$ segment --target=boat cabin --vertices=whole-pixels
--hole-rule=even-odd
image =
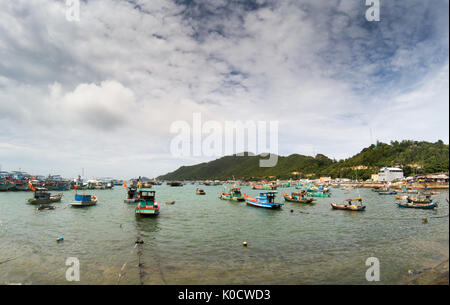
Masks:
[[[138,193],[138,198],[141,200],[150,202],[154,202],[155,200],[155,191],[151,190],[140,189]]]
[[[34,198],[40,200],[50,199],[51,194],[48,192],[40,190],[37,190],[34,194]]]
[[[262,192],[264,193],[260,193],[259,196],[261,198],[266,199],[268,203],[272,203],[273,204],[275,199],[276,193],[277,192]]]
[[[91,195],[82,194],[82,195],[80,194],[76,194],[75,197],[75,201],[86,202],[90,202],[91,200]]]

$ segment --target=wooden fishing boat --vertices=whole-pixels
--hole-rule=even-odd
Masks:
[[[277,188],[277,186],[273,184],[251,184],[252,189],[261,190],[276,190]]]
[[[245,201],[245,199],[241,192],[240,187],[233,186],[231,190],[227,193],[223,192],[223,191],[221,192],[220,199],[226,200],[239,201]]]
[[[155,191],[147,189],[139,189],[138,194],[139,201],[135,209],[135,214],[138,215],[145,216],[149,216],[158,215],[160,210],[160,206],[158,202],[155,200]]]
[[[303,193],[293,193],[290,195],[284,192],[282,192],[285,201],[302,203],[306,204],[313,203],[315,199],[313,198],[308,198],[304,196],[307,194]]]
[[[336,202],[331,203],[332,208],[338,210],[360,211],[364,211],[366,207],[362,203],[362,199],[359,197],[351,199],[349,199],[345,200],[346,203],[340,204],[334,203]],[[358,201],[359,203],[359,205],[357,205],[353,204],[354,201]]]
[[[330,193],[320,192],[308,192],[307,194],[312,197],[322,197],[322,198],[326,197],[330,197],[331,195]]]
[[[196,188],[196,194],[199,195],[205,195],[206,194],[204,190],[202,189]]]
[[[430,204],[432,203],[432,199],[428,196],[425,198],[415,197],[417,198],[407,196],[407,201],[408,203],[423,204]]]
[[[424,204],[418,203],[397,203],[398,207],[407,208],[425,209],[433,209],[437,207],[437,203],[436,203],[430,202],[432,203],[422,203]]]
[[[183,183],[181,182],[175,181],[171,181],[173,182],[167,182],[167,186],[168,185],[172,187],[178,187],[183,186]]]
[[[398,193],[395,191],[382,191],[378,192],[378,195],[395,195]]]
[[[76,192],[75,196],[75,200],[70,202],[69,204],[74,207],[80,207],[96,205],[98,200],[98,199],[96,195],[78,194]]]
[[[8,180],[1,180],[0,183],[0,191],[9,191],[14,189],[16,184]]]
[[[34,190],[34,196],[35,197],[28,199],[28,203],[33,204],[48,204],[61,201],[63,194],[61,193],[52,196],[50,193],[38,188]]]
[[[126,203],[133,203],[138,202],[138,195],[137,188],[133,186],[129,187],[128,186],[127,197],[124,201]]]
[[[277,192],[273,192],[269,191],[270,192],[265,192],[261,193],[255,198],[251,197],[244,193],[244,197],[246,201],[246,204],[251,206],[263,208],[274,209],[278,209],[282,207],[284,203],[275,203],[274,201],[276,193]]]

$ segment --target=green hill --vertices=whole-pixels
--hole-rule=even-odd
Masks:
[[[277,166],[270,168],[259,167],[259,161],[261,157],[246,153],[245,156],[226,156],[216,160],[191,166],[183,166],[173,172],[157,177],[161,180],[177,180],[230,179],[234,178],[250,180],[271,177],[282,179],[293,178],[317,178],[321,176],[326,176],[347,178],[368,179],[372,173],[377,173],[380,168],[386,166],[398,166],[402,167],[406,176],[414,174],[423,174],[437,172],[447,172],[449,168],[449,146],[441,141],[434,143],[405,140],[401,142],[394,141],[389,144],[378,142],[366,148],[351,158],[337,161],[320,154],[314,157],[295,154],[287,156],[279,156]]]

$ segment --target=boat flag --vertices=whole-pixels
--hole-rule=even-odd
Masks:
[[[127,188],[127,184],[125,179],[124,182],[123,187],[126,188]]]
[[[30,180],[28,184],[31,190],[32,189],[33,191],[37,191],[36,190],[33,186],[31,182]]]
[[[142,188],[140,187],[142,186],[140,181],[139,180],[137,184],[138,188]]]

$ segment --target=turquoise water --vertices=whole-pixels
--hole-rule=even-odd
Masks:
[[[33,194],[28,192],[0,192],[0,284],[70,284],[65,277],[67,267],[65,263],[68,257],[77,257],[80,262],[80,284],[167,284],[367,284],[365,259],[373,256],[380,260],[381,284],[405,283],[409,269],[418,270],[434,266],[448,257],[449,233],[448,217],[439,217],[448,215],[448,190],[432,197],[441,204],[435,211],[397,208],[394,196],[380,196],[367,189],[353,190],[349,193],[339,189],[332,189],[332,198],[318,198],[315,206],[287,202],[281,210],[267,210],[247,206],[242,202],[225,201],[218,199],[222,186],[202,186],[207,195],[201,196],[195,194],[195,185],[172,187],[154,186],[157,200],[161,205],[160,215],[154,218],[140,218],[134,215],[134,204],[124,204],[125,191],[121,186],[111,190],[89,191],[98,195],[98,205],[84,208],[72,208],[68,204],[74,197],[74,191],[65,191],[61,204],[56,202],[57,209],[48,211],[37,211],[35,206],[25,203]],[[368,209],[363,212],[333,211],[329,203],[360,195]],[[134,245],[138,234],[144,241],[140,257],[143,267],[138,269],[138,248]],[[291,192],[295,189],[279,189],[277,200],[282,201],[281,191]],[[251,195],[258,192],[242,186],[243,191]],[[64,242],[56,243],[57,236],[64,236]],[[168,200],[176,200],[175,205],[165,205]],[[248,241],[248,247],[241,246],[243,241]],[[421,218],[429,218],[425,225]]]

